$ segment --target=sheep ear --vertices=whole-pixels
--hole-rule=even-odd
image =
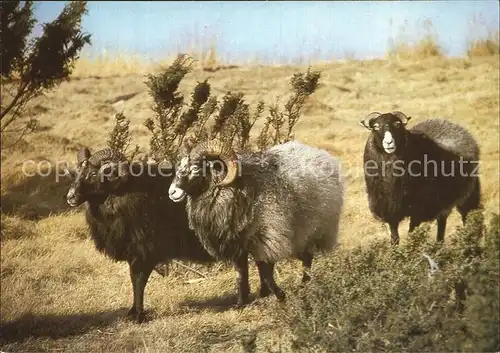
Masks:
[[[85,161],[89,159],[91,155],[89,148],[85,147],[82,147],[77,153],[77,161],[80,165]]]
[[[380,116],[382,114],[378,112],[373,112],[371,113],[359,122],[359,124],[369,130],[373,130],[372,129],[370,125],[370,121]]]
[[[370,125],[367,125],[364,119],[360,121],[359,124],[361,126],[370,130],[372,129],[368,126]]]

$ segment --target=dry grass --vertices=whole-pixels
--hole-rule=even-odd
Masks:
[[[405,42],[396,42],[391,48],[388,54],[390,58],[393,58],[406,60],[423,59],[431,57],[439,57],[443,56],[442,48],[438,45],[433,37],[429,36],[424,38],[420,40],[414,44],[409,44]]]
[[[497,29],[497,31],[491,31],[486,38],[482,39],[478,39],[469,41],[468,45],[467,54],[469,57],[478,56],[483,56],[500,55],[500,33]]]
[[[152,114],[149,109],[151,102],[140,74],[132,67],[128,76],[97,73],[64,83],[54,91],[34,101],[29,114],[37,114],[43,128],[12,149],[2,151],[1,315],[2,321],[0,347],[2,351],[121,351],[152,352],[185,351],[242,352],[242,341],[248,341],[257,332],[257,346],[274,352],[287,350],[288,331],[274,324],[271,313],[277,305],[274,298],[259,300],[240,312],[231,308],[234,298],[234,272],[226,266],[199,269],[207,273],[208,279],[193,283],[186,281],[197,276],[178,267],[165,279],[153,274],[146,289],[146,306],[152,310],[153,320],[140,326],[125,321],[121,318],[132,301],[127,265],[113,262],[95,251],[86,231],[81,210],[69,210],[63,202],[67,185],[55,181],[55,174],[45,178],[27,177],[21,174],[22,161],[27,159],[74,160],[79,147],[86,144],[95,150],[105,145],[106,136],[113,126],[113,113],[123,111],[132,120],[131,131],[135,143],[147,149],[149,135],[141,123]],[[431,117],[438,116],[455,121],[469,129],[479,141],[482,152],[482,198],[488,214],[499,211],[499,56],[473,57],[466,60],[426,56],[415,61],[352,61],[317,65],[312,68],[322,71],[321,85],[308,102],[297,128],[296,139],[325,149],[343,160],[348,186],[345,209],[341,223],[341,246],[346,248],[364,244],[374,239],[389,239],[389,231],[371,217],[367,204],[362,171],[362,155],[367,133],[357,122],[371,111],[401,110],[413,117],[410,125]],[[187,76],[181,87],[187,92],[198,82],[210,76],[214,93],[220,96],[230,90],[244,92],[248,102],[253,105],[262,98],[269,103],[288,92],[288,79],[302,67],[285,66],[281,67],[245,67],[208,73],[198,70]],[[278,265],[277,280],[288,293],[293,293],[300,280],[300,266],[292,260]],[[447,237],[452,237],[460,218],[455,212],[450,216]],[[254,292],[258,282],[256,270],[251,268],[251,281]],[[402,227],[402,238],[406,237],[406,222]]]
[[[114,54],[104,51],[98,55],[93,57],[84,54],[75,64],[71,77],[75,79],[88,78],[119,77],[143,75],[157,71],[163,67],[167,67],[174,61],[178,54],[171,54],[160,60],[156,60],[152,59],[148,60],[138,55],[122,54]],[[208,71],[212,71],[216,70],[220,67],[224,67],[229,65],[220,64],[220,59],[217,54],[216,43],[212,42],[211,46],[206,52],[202,51],[195,51],[184,53],[191,57],[194,61],[192,67],[196,69],[203,69]]]
[[[443,48],[438,43],[438,37],[434,30],[431,20],[425,20],[422,24],[417,23],[416,27],[418,35],[416,39],[409,38],[407,33],[408,29],[408,24],[400,28],[396,38],[391,40],[387,56],[392,60],[420,60],[428,58],[443,57],[444,53]]]
[[[118,54],[110,54],[104,51],[97,56],[91,57],[87,55],[83,55],[75,64],[75,66],[71,76],[73,78],[87,78],[92,77],[96,78],[105,77],[121,77],[133,75],[149,73],[154,68],[155,64],[151,61],[146,60],[142,57],[130,55]]]

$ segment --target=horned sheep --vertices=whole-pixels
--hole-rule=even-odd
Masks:
[[[343,205],[344,190],[339,161],[326,152],[294,141],[274,146],[267,150],[258,152],[244,152],[239,155],[215,139],[201,144],[183,155],[169,190],[170,199],[178,203],[187,198],[186,208],[190,225],[207,251],[218,259],[232,262],[239,273],[238,298],[241,303],[248,301],[249,289],[246,285],[248,276],[247,256],[251,254],[261,271],[261,279],[267,286],[261,286],[260,296],[267,296],[272,291],[279,301],[285,300],[285,293],[274,281],[274,266],[279,260],[292,257],[301,260],[304,267],[303,282],[310,280],[309,270],[316,252],[327,252],[336,247],[340,216]]]
[[[364,153],[364,174],[370,210],[375,217],[389,224],[391,233],[391,239],[394,244],[399,243],[398,225],[405,217],[410,217],[410,233],[423,222],[437,220],[437,240],[443,242],[448,215],[455,206],[458,210],[464,223],[469,212],[480,207],[480,182],[478,173],[480,149],[474,138],[466,129],[455,123],[441,119],[430,119],[423,121],[407,130],[406,126],[410,118],[400,111],[382,114],[374,111],[359,123],[371,131],[366,143]]]

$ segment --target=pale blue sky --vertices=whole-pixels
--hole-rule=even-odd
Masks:
[[[88,2],[88,12],[83,21],[83,29],[92,34],[92,48],[87,48],[86,52],[112,52],[141,54],[155,59],[189,49],[190,43],[206,47],[210,44],[211,38],[215,35],[218,53],[225,59],[236,62],[257,57],[264,61],[281,62],[295,61],[298,57],[320,59],[342,58],[347,54],[360,58],[380,57],[387,51],[390,39],[398,36],[400,26],[407,22],[406,29],[407,35],[414,38],[422,28],[421,23],[426,19],[431,20],[440,42],[450,56],[463,56],[467,39],[473,36],[484,35],[487,26],[473,26],[472,21],[475,17],[491,28],[499,29],[499,2],[494,0],[480,1],[443,1],[340,2],[299,2],[146,2]],[[35,17],[43,23],[55,18],[64,5],[64,2],[45,2],[36,2]]]

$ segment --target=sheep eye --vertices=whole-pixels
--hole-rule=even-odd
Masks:
[[[380,124],[378,123],[374,123],[373,126],[374,131],[375,130],[379,130],[380,128]]]
[[[401,126],[401,122],[399,121],[395,121],[393,124],[394,127],[400,127]]]
[[[190,167],[190,172],[194,174],[199,172],[200,168],[196,165],[194,165]]]

